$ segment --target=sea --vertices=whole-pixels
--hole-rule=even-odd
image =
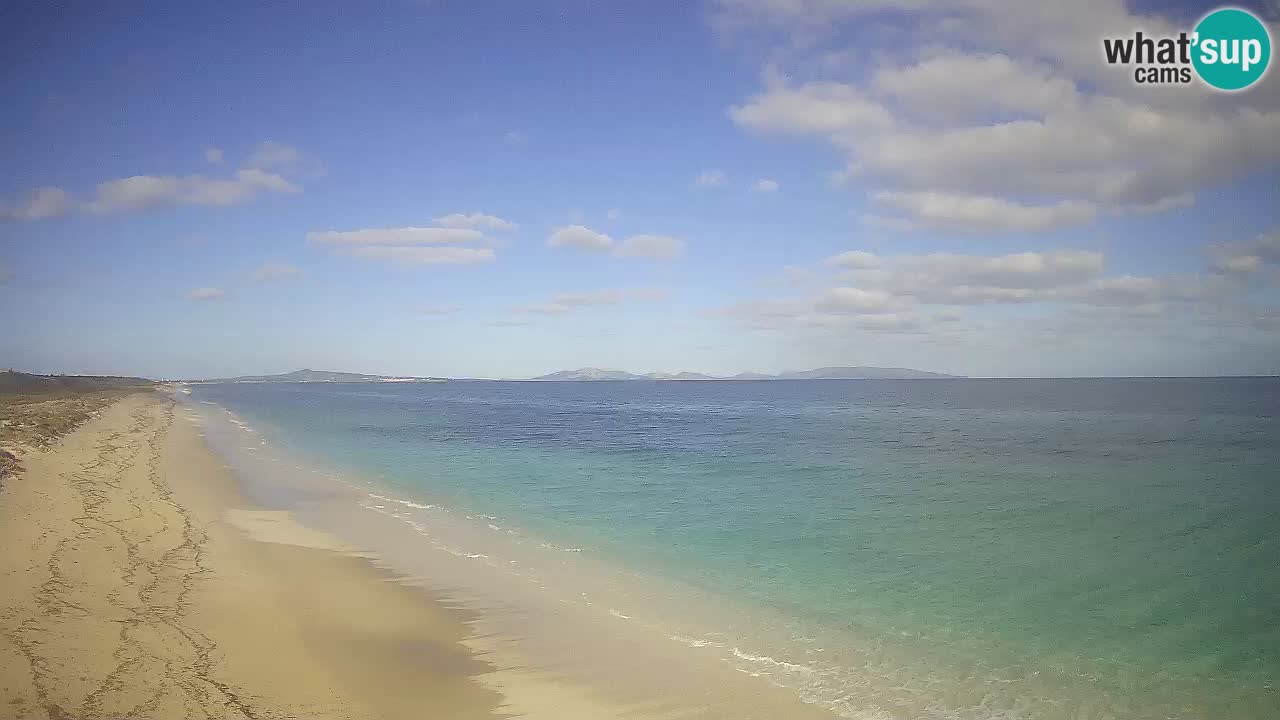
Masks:
[[[505,382],[192,384],[188,402],[205,417],[209,441],[244,478],[252,499],[333,533],[429,588],[508,618],[504,636],[526,664],[543,663],[560,677],[608,688],[628,684],[635,703],[651,692],[670,699],[682,690],[656,666],[685,662],[717,665],[838,717],[887,720],[1280,719],[1280,378],[1207,379],[988,379],[665,382]],[[647,649],[611,679],[600,658],[642,644]],[[755,717],[787,716],[760,703]]]

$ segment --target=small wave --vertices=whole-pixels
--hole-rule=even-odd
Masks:
[[[680,635],[669,635],[668,637],[673,640],[694,648],[709,647],[724,647],[721,643],[709,640],[689,637]]]
[[[470,553],[449,546],[442,542],[428,531],[426,527],[410,518],[402,515],[396,511],[387,509],[382,505],[372,505],[361,502],[358,506],[398,520],[406,524],[417,534],[425,539],[433,548],[454,556],[462,558],[482,560],[492,567],[493,563],[489,555],[481,553]]]
[[[630,615],[627,615],[613,609],[609,609],[609,614],[613,616],[621,619],[628,620],[632,619]]]
[[[756,655],[744,652],[735,646],[731,652],[735,657],[750,662],[767,665],[786,668],[793,671],[811,673],[815,669],[809,666],[776,659],[766,655]]]
[[[564,547],[549,543],[542,542],[544,543],[539,543],[539,547],[544,549],[561,552],[568,552],[579,553],[584,552],[584,549],[575,547]]]
[[[368,493],[368,497],[386,502],[390,502],[416,509],[434,509],[438,506],[431,504],[422,504],[406,500],[385,496],[375,493]]]

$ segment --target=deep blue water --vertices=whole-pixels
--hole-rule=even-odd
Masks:
[[[206,385],[193,387],[196,398],[218,403],[266,430],[273,441],[333,466],[361,470],[404,492],[468,512],[492,514],[560,545],[582,547],[605,559],[796,621],[797,632],[821,638],[834,661],[865,666],[869,649],[900,660],[905,673],[933,673],[991,689],[957,694],[968,697],[1011,683],[1038,697],[991,701],[1009,717],[1271,718],[1280,710],[1280,379],[1107,379],[866,381]],[[964,715],[935,683],[921,681],[919,693],[937,693],[937,717]]]

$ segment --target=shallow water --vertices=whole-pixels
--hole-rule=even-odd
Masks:
[[[672,645],[787,686],[806,700],[854,718],[1272,718],[1280,715],[1280,379],[1155,380],[1118,379],[628,383],[509,383],[229,385],[193,386],[193,398],[229,409],[245,429],[222,444],[244,461],[255,454],[355,481],[360,491],[340,502],[421,531],[394,541],[448,551],[481,571],[447,578],[463,591],[510,593],[481,576],[514,572],[573,613],[578,603],[621,624],[647,628]],[[298,482],[257,486],[269,504],[301,508],[316,489]],[[357,531],[357,524],[328,505],[311,507],[313,519]],[[365,544],[393,542],[360,529]]]

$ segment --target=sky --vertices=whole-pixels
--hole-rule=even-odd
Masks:
[[[522,377],[587,365],[641,372],[768,372],[836,365],[895,366],[977,376],[1280,374],[1280,70],[1243,92],[1222,94],[1203,85],[1143,86],[1102,58],[1103,37],[1188,30],[1213,4],[975,0],[738,0],[626,2],[408,2],[4,3],[0,18],[0,365],[31,371],[194,378],[318,369],[404,375]],[[1279,38],[1277,4],[1247,4]]]

